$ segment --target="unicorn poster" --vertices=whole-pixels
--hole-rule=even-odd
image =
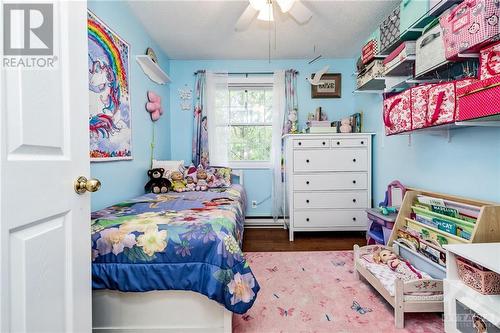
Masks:
[[[90,110],[89,117],[90,149],[90,155],[91,161],[104,161],[132,159],[131,148],[131,120],[129,74],[129,44],[122,39],[92,13],[88,11],[87,23],[88,27],[88,51],[89,91]]]

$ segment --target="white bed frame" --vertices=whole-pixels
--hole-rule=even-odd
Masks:
[[[395,295],[391,296],[387,290],[377,278],[367,269],[360,263],[362,252],[374,247],[384,247],[395,252],[396,250],[386,246],[376,245],[369,245],[360,248],[358,245],[354,245],[354,258],[355,274],[358,279],[361,276],[375,289],[379,292],[394,309],[395,327],[399,329],[404,328],[404,313],[411,312],[443,312],[444,308],[443,301],[425,300],[405,300],[404,295],[410,292],[421,292],[420,286],[423,280],[417,280],[405,282],[400,279],[396,279],[395,286]],[[424,291],[439,292],[443,292],[443,280],[426,279],[424,280],[431,283],[435,287],[429,287]]]
[[[188,291],[175,291],[167,290],[144,292],[123,292],[111,290],[93,290],[92,297],[93,333],[175,333],[179,332],[188,333],[227,333],[232,332],[232,319],[233,313],[226,309],[218,303],[199,293]],[[233,170],[231,178],[238,177],[239,183],[243,186],[243,170]]]

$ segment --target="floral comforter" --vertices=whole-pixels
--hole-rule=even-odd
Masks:
[[[225,306],[229,310],[236,313],[245,313],[253,304],[260,288],[242,253],[241,248],[243,234],[245,193],[241,186],[235,185],[226,189],[214,189],[207,192],[193,192],[158,194],[148,194],[92,213],[92,281],[94,289],[110,289],[128,292],[141,292],[155,290],[189,290],[201,293]]]

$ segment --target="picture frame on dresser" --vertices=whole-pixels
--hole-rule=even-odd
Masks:
[[[368,222],[365,210],[372,207],[372,139],[373,133],[347,133],[343,134],[289,134],[284,136],[285,148],[284,168],[285,172],[284,182],[285,202],[285,211],[289,211],[286,226],[289,230],[289,240],[294,241],[294,232],[321,231],[367,231]]]

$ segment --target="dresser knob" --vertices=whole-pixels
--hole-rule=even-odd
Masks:
[[[308,159],[306,159],[306,163],[309,163],[311,161]]]
[[[311,183],[308,181],[306,181],[306,185],[309,185]]]
[[[302,142],[298,142],[298,145],[301,146],[302,144]]]
[[[356,180],[353,180],[352,183],[355,184],[356,184]]]
[[[337,141],[337,145],[340,145],[340,143],[341,142]]]
[[[308,218],[306,218],[306,221],[309,222],[311,220]]]
[[[311,201],[307,199],[306,202],[307,203],[309,203]]]
[[[357,200],[355,199],[351,200],[354,202],[352,203],[356,203]]]
[[[354,157],[353,162],[356,162],[356,159]]]
[[[361,141],[361,144],[364,145],[364,141]]]
[[[326,142],[322,142],[322,145],[326,145]]]
[[[353,217],[352,220],[355,221],[356,221],[356,217]]]

